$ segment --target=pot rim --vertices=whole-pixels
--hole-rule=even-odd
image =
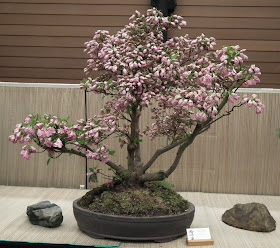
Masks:
[[[78,201],[82,198],[77,198],[73,203],[73,208],[74,208],[79,211],[83,211],[84,214],[89,215],[94,215],[97,217],[105,219],[108,218],[110,219],[113,218],[120,220],[124,220],[129,221],[127,220],[134,221],[141,220],[141,222],[150,221],[153,219],[155,219],[158,221],[173,220],[181,219],[183,217],[192,213],[193,212],[195,212],[195,208],[194,204],[188,201],[189,205],[189,208],[184,213],[172,215],[153,216],[149,217],[143,217],[125,216],[119,215],[105,214],[91,211],[83,208],[78,205]]]

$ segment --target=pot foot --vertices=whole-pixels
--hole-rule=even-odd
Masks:
[[[107,237],[101,236],[99,235],[94,233],[82,231],[82,232],[91,237],[95,239],[103,239]]]
[[[165,243],[170,242],[179,238],[183,236],[184,235],[180,235],[178,236],[165,238],[161,239],[162,238],[156,239],[152,240],[157,243]]]

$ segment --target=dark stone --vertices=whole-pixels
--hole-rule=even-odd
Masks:
[[[256,203],[248,203],[246,204],[237,204],[232,208],[226,211],[222,216],[222,221],[231,226],[238,228],[252,231],[265,232],[270,232],[276,230],[276,222],[269,212],[267,208],[264,204]]]
[[[36,204],[28,206],[27,209],[27,214],[31,223],[35,225],[39,225],[45,227],[55,227],[59,226],[62,222],[63,221],[63,217],[61,208],[57,205],[49,202],[50,201],[43,201]]]

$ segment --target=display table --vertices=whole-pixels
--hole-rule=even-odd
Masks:
[[[51,243],[60,243],[84,245],[118,245],[119,241],[109,240],[97,240],[89,237],[81,232],[76,223],[73,213],[72,204],[74,200],[85,194],[86,190],[50,188],[18,187],[12,186],[0,186],[0,240]],[[238,248],[279,248],[280,246],[280,196],[239,195],[235,194],[222,194],[189,192],[181,193],[184,198],[188,199],[195,205],[196,209],[194,220],[191,227],[196,228],[205,227],[209,227],[211,231],[211,235],[215,242],[214,246],[206,246],[204,247]],[[257,202],[265,204],[276,221],[276,230],[270,233],[258,233],[234,228],[227,225],[220,220],[223,213],[237,203],[248,203],[250,202]],[[26,212],[26,206],[36,203],[44,200],[48,200],[59,205],[62,209],[64,219],[62,225],[56,228],[46,228],[30,224]],[[121,246],[129,248],[178,248],[187,247],[186,242],[186,236],[168,243],[130,242],[123,242]]]

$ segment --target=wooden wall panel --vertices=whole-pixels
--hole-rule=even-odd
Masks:
[[[146,0],[125,0],[117,2],[113,0],[64,0],[60,1],[48,0],[39,1],[29,0],[6,0],[0,2],[0,56],[2,56],[0,64],[0,81],[13,82],[18,82],[77,83],[86,76],[82,71],[86,64],[85,54],[83,52],[85,42],[91,39],[97,29],[106,29],[114,33],[129,22],[129,18],[137,9],[142,12],[146,11],[150,5],[150,1]],[[25,60],[17,59],[20,57]]]
[[[197,36],[202,33],[208,36],[214,36],[217,40],[217,48],[224,46],[233,45],[237,44],[246,49],[249,56],[249,61],[259,66],[263,74],[261,78],[261,83],[256,87],[267,88],[280,88],[280,75],[279,60],[280,34],[280,3],[276,0],[256,0],[258,1],[248,0],[244,1],[240,0],[218,1],[220,0],[189,0],[191,1],[177,0],[178,5],[175,12],[176,14],[184,16],[188,23],[188,27],[181,30],[188,32],[192,38]],[[180,34],[180,31],[172,30],[170,34],[171,37]]]
[[[250,194],[266,194],[263,192],[270,192],[270,194],[279,195],[279,191],[280,187],[279,183],[280,169],[279,165],[280,157],[279,148],[280,150],[280,141],[275,134],[279,126],[279,116],[280,118],[279,105],[280,101],[279,94],[272,94],[258,94],[259,97],[265,105],[266,107],[265,111],[260,115],[255,115],[255,113],[249,109],[240,108],[236,113],[228,118],[229,123],[232,127],[229,132],[228,139],[229,148],[228,153],[228,162],[225,166],[227,167],[227,173],[223,176],[227,178],[227,182],[224,186],[225,192],[236,191],[244,191]]]
[[[112,34],[128,23],[128,18],[136,9],[143,12],[150,7],[150,0],[125,0],[117,2],[113,0],[64,0],[60,1],[50,0],[43,0],[39,3],[35,0],[6,0],[0,2],[0,56],[2,56],[0,64],[1,69],[0,77],[2,81],[41,82],[65,82],[65,76],[72,83],[78,83],[84,76],[81,71],[86,64],[81,61],[86,57],[83,53],[84,42],[90,39],[97,29],[108,29]],[[189,33],[191,37],[195,37],[203,32],[209,36],[214,36],[218,41],[217,49],[225,45],[233,45],[237,44],[248,50],[249,59],[260,67],[263,73],[262,82],[258,87],[267,87],[280,88],[279,56],[280,38],[280,5],[278,0],[237,0],[222,1],[216,0],[193,0],[189,1],[177,0],[178,5],[174,13],[184,16],[188,23],[188,27],[181,30],[173,30],[169,33],[169,37]],[[17,61],[17,57],[25,57],[27,62],[23,65]],[[63,75],[62,71],[58,69],[72,70],[67,76]],[[76,59],[72,62],[64,59]],[[2,74],[4,70],[8,71]],[[68,78],[73,75],[72,79]]]
[[[52,114],[63,117],[71,116],[71,120],[75,123],[77,119],[84,117],[83,106],[84,102],[83,91],[78,89],[44,88],[8,87],[0,86],[0,113],[1,117],[0,134],[0,185],[28,186],[47,187],[76,188],[85,183],[85,160],[81,158],[72,156],[64,155],[52,162],[47,166],[47,154],[37,154],[33,156],[30,161],[23,160],[20,154],[22,145],[17,144],[15,145],[8,141],[8,136],[12,134],[16,124],[22,122],[29,113],[41,113]]]
[[[267,107],[262,115],[256,115],[254,109],[244,107],[237,109],[233,115],[224,118],[220,121],[213,125],[209,131],[197,137],[193,144],[187,149],[178,167],[168,180],[171,183],[176,185],[176,190],[181,191],[195,191],[229,193],[259,194],[280,195],[280,180],[279,182],[280,170],[279,164],[280,158],[280,140],[276,136],[276,131],[279,127],[280,119],[279,105],[280,101],[280,93],[260,93],[259,97]],[[144,138],[142,144],[142,148],[143,162],[147,161],[156,150],[166,143],[166,139],[158,139],[152,142]],[[88,115],[91,116],[98,114],[105,100],[93,94],[88,94]],[[118,141],[112,139],[105,143],[110,146],[116,153],[112,160],[119,164],[126,165],[126,149],[118,149]],[[151,172],[163,169],[167,169],[175,155],[176,149],[159,158],[150,170]],[[108,173],[108,168],[96,161],[89,161],[89,167],[99,166],[104,173]],[[145,125],[150,117],[147,111],[142,118],[142,129]],[[100,184],[106,182],[106,180],[100,179]],[[92,183],[88,186],[93,187],[97,185]],[[242,95],[247,93],[238,93]]]
[[[265,0],[267,1],[259,0],[245,0],[247,1],[241,0],[237,0],[233,1],[229,0],[187,0],[189,1],[181,0],[177,0],[177,2],[179,5],[186,6],[190,6],[194,5],[201,6],[207,5],[220,6],[240,6],[240,7],[244,6],[246,7],[251,6],[253,7],[258,6],[262,7],[263,6],[280,6],[280,4],[278,0]]]
[[[279,107],[280,99],[280,91],[267,93],[259,93],[255,90],[244,90],[238,94],[243,95],[247,91],[256,92],[267,107],[261,116],[255,114],[254,109],[244,107],[237,109],[233,115],[224,118],[212,126],[210,130],[196,138],[194,142],[186,151],[177,169],[167,181],[176,185],[176,191],[191,191],[256,194],[280,195],[280,169],[279,165],[280,157],[280,139],[276,137],[276,131],[279,127],[280,119]],[[7,138],[12,132],[16,123],[22,122],[28,113],[50,113],[60,116],[71,116],[71,121],[75,122],[78,118],[83,118],[85,108],[83,91],[75,88],[50,88],[14,87],[0,86],[0,113],[1,117],[0,134],[0,184],[5,185],[76,188],[85,183],[85,160],[74,156],[63,155],[58,159],[46,165],[47,158],[46,154],[35,154],[30,161],[24,161],[19,154],[21,146],[11,144]],[[167,141],[163,138],[152,142],[147,139],[143,139],[142,148],[143,162],[147,161],[156,149],[161,147]],[[88,117],[98,114],[103,105],[105,100],[90,93],[87,96]],[[106,142],[116,153],[112,160],[119,164],[126,165],[126,149],[119,149],[117,140],[110,139]],[[155,171],[168,168],[176,151],[176,149],[159,158],[150,171]],[[88,167],[97,166],[106,174],[110,174],[107,167],[95,161],[89,160]],[[142,130],[150,118],[149,113],[145,112],[142,118],[141,126]],[[89,188],[96,186],[96,184],[90,183]],[[99,184],[106,182],[102,177]]]
[[[205,5],[195,6],[180,6],[182,7],[176,9],[177,14],[183,16],[195,16],[210,17],[208,16],[217,17],[225,17],[229,16],[232,17],[263,18],[269,17],[270,18],[279,18],[280,16],[279,9],[276,7],[266,7],[264,6],[260,7],[256,6],[258,7],[228,6],[212,6],[205,2]]]
[[[6,46],[0,46],[0,56],[13,57],[14,57],[15,62],[17,57],[20,57],[35,58],[33,57],[42,58],[85,58],[85,63],[86,61],[86,57],[81,48],[74,48],[62,47],[64,48],[56,47],[44,47],[44,50],[40,47],[24,47],[24,50],[22,47]]]
[[[87,4],[104,5],[109,5],[116,4],[116,2],[115,0],[59,0],[59,3],[68,4],[79,4],[83,5]],[[131,4],[136,5],[143,5],[143,4],[147,5],[151,2],[148,0],[123,0],[117,3],[119,5]],[[2,2],[17,3],[38,3],[38,1],[36,0],[5,0]],[[55,3],[56,5],[57,1],[58,0],[40,0],[40,3],[48,3],[46,4]]]
[[[130,16],[135,10],[135,6],[130,4],[125,5],[123,4],[98,5],[93,3],[89,4],[62,4],[58,3],[52,4],[46,3],[48,4],[36,3],[1,3],[0,8],[0,14],[29,14],[52,15],[90,15],[105,16],[116,15],[117,12],[121,16]],[[142,12],[146,10],[146,7],[140,5],[136,7]]]

